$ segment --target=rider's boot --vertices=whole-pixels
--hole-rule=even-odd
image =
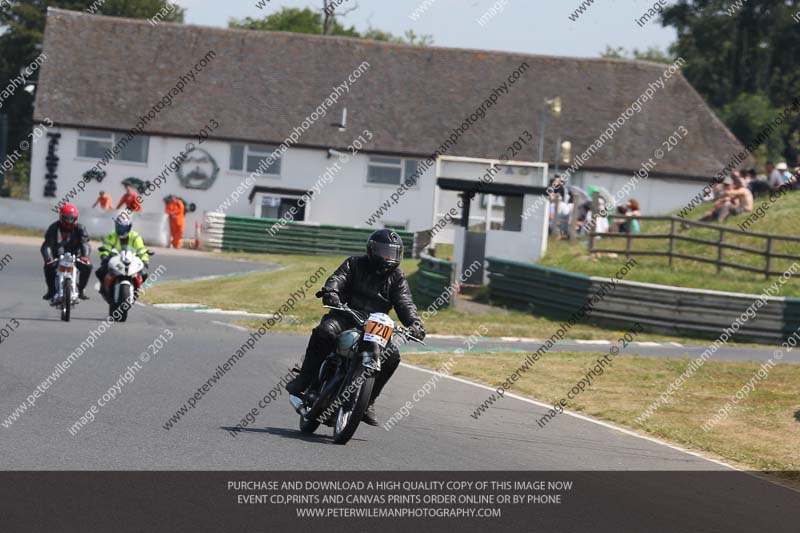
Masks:
[[[51,270],[46,267],[44,269],[44,274],[47,287],[47,292],[41,299],[51,301],[56,294],[55,269]]]
[[[367,424],[373,426],[379,426],[379,421],[375,412],[374,407],[374,401],[371,401],[368,406],[362,417],[362,421]]]
[[[312,334],[308,344],[299,375],[287,383],[285,387],[289,394],[300,398],[312,382],[317,374],[326,356],[318,354],[326,354],[330,352],[334,342],[335,336],[327,337],[319,332],[319,328],[315,328]]]
[[[301,397],[311,383],[315,373],[319,367],[314,358],[307,355],[303,361],[300,372],[294,379],[286,383],[285,388],[290,395],[298,397]]]
[[[373,388],[369,404],[362,418],[363,423],[373,426],[378,426],[379,422],[374,407],[375,402],[385,386],[388,382],[398,367],[400,362],[399,354],[395,352],[394,356],[384,361],[381,370],[375,378],[375,382]]]

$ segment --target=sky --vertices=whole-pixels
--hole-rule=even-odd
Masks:
[[[581,4],[582,0],[343,0],[341,11],[357,5],[357,9],[339,20],[346,26],[354,25],[360,31],[370,26],[399,35],[410,29],[416,33],[432,35],[434,45],[439,46],[515,52],[546,55],[596,57],[608,46],[645,49],[654,46],[665,49],[675,40],[674,29],[662,27],[658,21],[653,19],[641,26],[635,22],[657,4],[659,0],[596,0],[574,21],[569,18]],[[226,27],[229,19],[249,17],[260,18],[286,7],[321,9],[323,0],[175,0],[177,4],[187,9],[186,23]],[[482,25],[477,21],[494,6],[497,12]],[[423,10],[416,21],[411,18],[416,9]],[[257,7],[259,1],[266,5],[262,10]]]

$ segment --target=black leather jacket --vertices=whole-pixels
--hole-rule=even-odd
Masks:
[[[394,308],[400,321],[407,327],[419,320],[418,315],[407,280],[400,269],[395,269],[383,274],[378,273],[371,267],[367,256],[354,256],[349,258],[329,277],[324,286],[323,291],[337,293],[341,301],[358,310],[369,312],[387,313]]]
[[[75,228],[70,232],[69,237],[66,241],[62,241],[63,237],[61,228],[59,222],[55,222],[47,228],[44,241],[41,247],[41,253],[44,260],[49,261],[59,256],[59,248],[63,246],[63,251],[71,253],[79,257],[90,257],[89,233],[82,224],[76,224]]]

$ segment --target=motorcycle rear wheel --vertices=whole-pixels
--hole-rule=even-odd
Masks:
[[[345,444],[352,438],[361,422],[370,400],[375,379],[371,372],[369,374],[367,369],[361,367],[356,373],[351,383],[355,383],[364,380],[357,392],[355,398],[351,398],[339,408],[336,419],[334,429],[334,442],[337,444]]]

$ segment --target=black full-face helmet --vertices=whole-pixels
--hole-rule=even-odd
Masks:
[[[383,272],[393,270],[399,266],[403,256],[403,243],[401,238],[396,232],[389,229],[382,229],[374,232],[370,235],[367,245],[367,254],[371,263],[378,271]]]

